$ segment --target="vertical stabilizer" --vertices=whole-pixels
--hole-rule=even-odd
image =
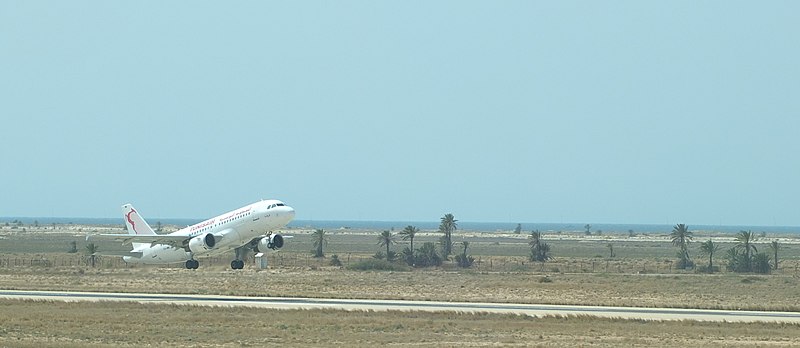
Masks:
[[[131,204],[127,204],[122,206],[122,211],[124,220],[128,230],[128,234],[135,235],[153,235],[157,234],[154,231],[134,208]]]

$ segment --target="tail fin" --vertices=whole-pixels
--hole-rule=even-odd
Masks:
[[[135,235],[153,235],[157,234],[154,231],[134,208],[131,204],[127,204],[122,206],[123,217],[127,226],[128,234]]]

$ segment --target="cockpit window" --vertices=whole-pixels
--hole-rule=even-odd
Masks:
[[[286,206],[282,203],[277,203],[276,206]]]

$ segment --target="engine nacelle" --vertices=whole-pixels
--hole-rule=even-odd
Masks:
[[[284,245],[284,241],[283,237],[279,234],[273,234],[268,237],[263,237],[265,238],[260,239],[256,247],[257,252],[264,252],[268,249],[271,249],[275,250],[279,249]]]
[[[214,248],[216,241],[215,237],[212,234],[209,233],[192,238],[189,242],[189,248],[192,253],[203,253],[208,251]]]

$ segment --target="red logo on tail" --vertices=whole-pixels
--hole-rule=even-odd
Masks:
[[[131,215],[132,213],[136,213],[135,209],[131,208],[131,211],[128,213],[126,215],[127,220],[131,225],[135,234],[138,234],[138,230],[137,232],[136,229],[135,222],[131,219]]]

